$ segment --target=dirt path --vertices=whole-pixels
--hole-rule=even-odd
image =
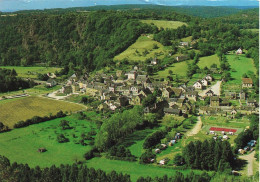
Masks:
[[[253,174],[253,163],[255,159],[255,157],[254,159],[255,151],[253,151],[253,152],[247,155],[240,156],[239,158],[240,158],[247,161],[248,162],[247,167],[248,171],[247,174],[248,176],[252,176]]]
[[[217,81],[217,83],[208,88],[209,89],[204,90],[200,93],[198,94],[202,97],[207,96],[205,94],[208,90],[212,90],[213,91],[215,95],[220,96],[221,86],[222,81]]]
[[[187,137],[195,135],[201,130],[202,124],[201,118],[202,117],[198,116],[198,120],[196,124],[192,130],[188,131],[186,135],[187,135]]]

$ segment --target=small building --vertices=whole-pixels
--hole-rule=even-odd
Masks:
[[[243,54],[243,51],[240,47],[236,52],[237,56],[239,54]]]
[[[213,77],[210,75],[206,75],[205,78],[208,82],[212,82],[213,81]]]
[[[185,93],[185,97],[187,97],[190,101],[190,99],[196,101],[198,96],[198,92],[196,91],[188,91]]]
[[[235,93],[237,92],[225,92],[225,97],[229,99],[236,99],[237,94]]]
[[[173,90],[170,88],[165,88],[167,89],[163,89],[162,93],[162,97],[167,98],[171,98],[174,94]]]
[[[101,103],[98,107],[99,112],[100,111],[103,111],[109,109],[108,105],[105,103]]]
[[[147,75],[138,75],[136,78],[136,82],[137,84],[141,84],[145,82],[147,78]]]
[[[206,96],[211,97],[215,95],[215,94],[211,89],[209,90],[205,93]]]
[[[232,115],[236,115],[237,114],[237,110],[236,109],[232,109],[230,113]]]
[[[189,46],[189,42],[180,42],[180,46],[188,47]]]
[[[178,115],[179,117],[182,113],[183,112],[179,109],[168,108],[164,108],[163,110],[165,114]]]
[[[208,83],[207,79],[204,78],[199,81],[203,84],[202,85],[206,87],[207,85],[208,87]]]
[[[187,55],[183,55],[181,56],[177,56],[176,59],[178,62],[184,61],[188,59],[188,56]]]
[[[46,82],[46,86],[51,87],[58,85],[57,84],[57,83],[53,78],[49,78]]]
[[[159,59],[155,58],[151,61],[151,65],[157,65],[158,64],[158,60]]]
[[[247,102],[247,106],[254,106],[252,107],[256,106],[256,100],[254,99],[248,99]]]
[[[220,104],[220,100],[218,96],[214,96],[210,97],[210,106],[213,107],[218,107]]]
[[[242,100],[245,100],[246,98],[246,93],[241,90],[239,94],[239,98]]]
[[[137,76],[137,72],[134,70],[131,71],[126,74],[128,78],[128,80],[132,80],[131,79],[135,80]]]
[[[193,86],[195,89],[203,89],[203,85],[201,81],[198,81],[194,83]]]
[[[242,78],[242,88],[252,88],[253,86],[253,82],[251,78]]]
[[[155,149],[155,153],[157,154],[161,152],[160,149],[156,148],[158,149]]]

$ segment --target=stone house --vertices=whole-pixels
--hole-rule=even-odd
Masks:
[[[247,102],[247,106],[254,106],[252,107],[256,106],[256,100],[254,99],[248,99]]]
[[[206,75],[205,78],[208,82],[212,82],[213,81],[213,77],[210,75]]]
[[[215,95],[213,91],[211,89],[209,90],[204,94],[208,97],[210,97]]]
[[[204,78],[199,81],[203,84],[202,85],[206,87],[207,85],[208,87],[208,83],[207,79]]]
[[[174,94],[173,90],[170,88],[166,88],[162,90],[162,97],[165,98],[171,98]]]
[[[193,100],[196,101],[198,97],[198,92],[196,91],[188,91],[185,93],[185,97],[189,99],[189,100]]]
[[[251,78],[242,78],[242,88],[252,88],[253,86],[253,82]]]
[[[163,110],[165,114],[176,115],[180,116],[182,113],[183,112],[179,109],[168,108],[164,108]]]
[[[219,107],[220,103],[220,100],[218,96],[214,96],[210,97],[210,106],[213,107]]]
[[[126,73],[128,81],[129,80],[132,80],[130,79],[135,80],[137,76],[137,72],[134,70],[131,71],[127,73]]]
[[[198,81],[194,83],[193,86],[195,89],[203,89],[203,85],[201,81]]]

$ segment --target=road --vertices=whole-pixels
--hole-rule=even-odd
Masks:
[[[195,134],[199,133],[200,129],[201,131],[202,123],[201,118],[202,117],[198,116],[198,120],[196,124],[192,130],[188,131],[186,135],[189,137],[190,136],[197,135]]]
[[[248,176],[252,176],[253,174],[253,163],[255,159],[254,157],[255,153],[255,151],[251,152],[250,154],[241,156],[238,158],[240,158],[247,161],[248,162],[247,166],[248,172],[247,171]]]
[[[220,96],[221,86],[222,81],[217,81],[217,83],[213,85],[205,90],[204,90],[200,93],[198,94],[202,97],[203,97],[207,96],[204,94],[209,90],[211,89],[214,93],[215,95]]]

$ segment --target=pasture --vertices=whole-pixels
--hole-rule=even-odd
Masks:
[[[0,121],[11,128],[13,127],[13,125],[19,121],[29,119],[33,117],[34,116],[44,116],[52,114],[56,114],[57,112],[61,110],[64,112],[73,112],[85,109],[84,105],[75,104],[62,101],[53,100],[51,99],[33,96],[28,97],[1,101],[0,102]]]
[[[157,26],[160,30],[161,28],[166,29],[176,29],[181,26],[184,25],[188,26],[187,25],[187,24],[183,22],[177,21],[173,21],[157,20],[141,20],[142,23],[144,23]]]
[[[48,73],[55,73],[55,71],[60,71],[61,69],[62,68],[50,67],[28,67],[12,66],[0,66],[0,68],[11,69],[15,69],[19,77],[30,78],[37,78],[37,73],[45,74]]]
[[[61,164],[71,164],[76,161],[83,160],[83,156],[86,152],[92,148],[89,144],[89,140],[86,140],[87,145],[75,144],[77,142],[81,139],[81,134],[96,130],[96,126],[94,122],[90,121],[83,120],[79,120],[75,117],[71,116],[68,116],[64,118],[60,118],[45,122],[28,126],[29,127],[23,128],[15,129],[10,132],[0,133],[0,141],[1,145],[0,150],[0,155],[3,155],[9,158],[11,162],[23,163],[27,163],[31,167],[39,166],[42,167],[49,167],[53,165],[59,166]],[[72,129],[63,130],[59,127],[60,121],[65,119],[69,122]],[[57,138],[56,140],[58,134],[64,134],[66,138],[68,138],[70,142],[62,143],[58,143]],[[40,153],[36,150],[43,147],[47,149],[47,152]]]
[[[214,55],[203,57],[202,56],[197,64],[201,70],[202,69],[205,67],[211,68],[210,67],[211,65],[216,64],[218,68],[220,68],[220,64],[219,59],[215,53]]]
[[[155,57],[159,58],[163,58],[165,54],[168,54],[167,49],[167,47],[165,47],[160,43],[152,39],[152,35],[146,35],[148,36],[143,35],[139,37],[136,42],[126,49],[125,51],[114,57],[114,60],[116,60],[120,61],[124,59],[128,59],[130,61],[144,61],[149,58],[153,58]],[[157,48],[153,48],[156,44]]]

